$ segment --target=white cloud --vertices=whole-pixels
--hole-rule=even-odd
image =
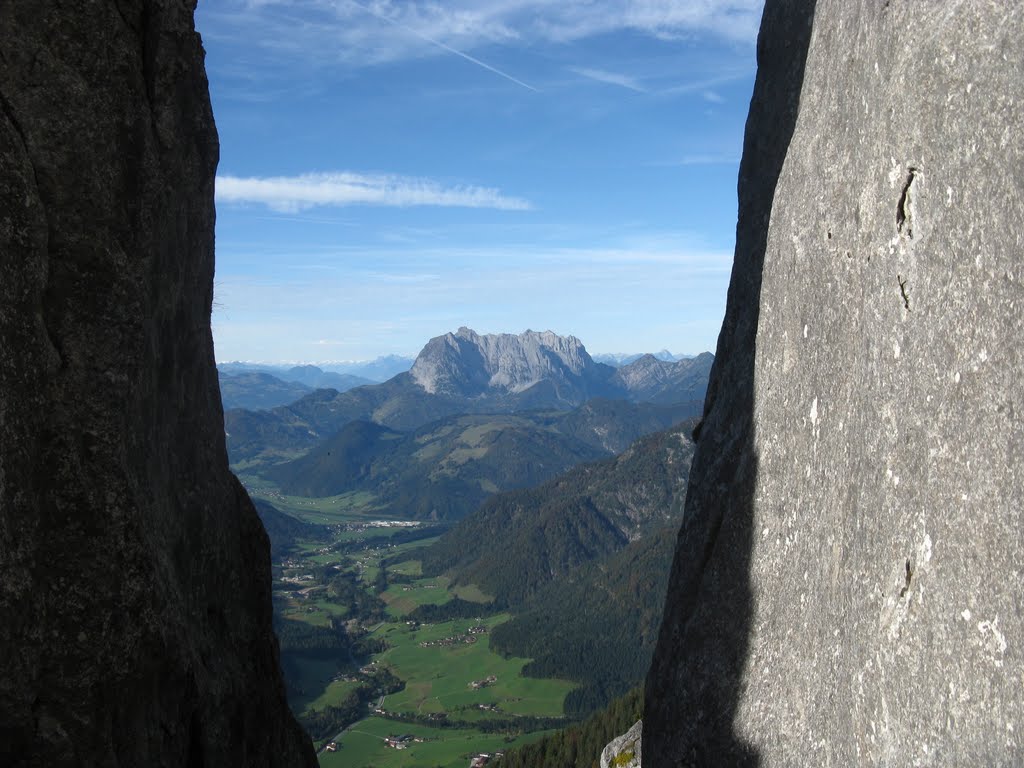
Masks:
[[[383,174],[376,175],[347,172],[332,173],[312,173],[289,177],[253,177],[217,176],[216,198],[219,203],[260,204],[280,213],[292,213],[319,206],[339,207],[352,205],[469,207],[505,210],[530,210],[530,202],[520,198],[504,196],[498,189],[475,186],[444,186],[432,180]]]
[[[624,74],[609,72],[604,70],[578,67],[571,67],[570,71],[592,80],[599,82],[618,86],[642,93],[647,91],[636,79]]]

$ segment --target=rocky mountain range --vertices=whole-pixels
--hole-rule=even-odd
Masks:
[[[458,331],[430,339],[409,371],[413,381],[428,393],[469,398],[491,398],[532,392],[551,401],[548,406],[566,405],[575,406],[593,397],[619,397],[636,401],[678,402],[701,398],[713,358],[710,353],[680,360],[668,359],[651,354],[640,355],[618,368],[594,360],[579,339],[573,336],[562,337],[550,331],[536,332],[528,330],[520,334],[479,334],[463,326]]]
[[[597,362],[603,363],[617,368],[630,363],[644,356],[644,354],[653,354],[657,359],[668,362],[673,362],[694,357],[694,355],[684,354],[675,354],[666,349],[662,349],[661,351],[653,353],[592,353],[593,359]]]
[[[317,390],[295,402],[268,411],[228,410],[224,418],[232,462],[253,458],[262,453],[279,459],[304,453],[351,421],[369,421],[401,431],[411,431],[443,418],[468,413],[511,413],[532,410],[571,410],[595,398],[616,399],[663,404],[692,403],[697,409],[703,400],[713,356],[708,353],[675,362],[661,361],[649,355],[617,369],[594,362],[579,339],[529,331],[522,334],[481,335],[465,328],[429,340],[408,373],[402,373],[381,384],[362,386],[344,392]]]
[[[628,399],[645,402],[676,402],[680,393],[696,392],[706,388],[706,383],[715,357],[711,354],[706,352],[692,358],[687,358],[677,361],[666,361],[649,354],[641,356],[632,362],[617,369],[611,379],[614,384],[627,393]]]
[[[539,332],[527,331],[518,335],[508,334],[493,334],[481,335],[463,326],[458,331],[431,339],[417,358],[410,371],[413,381],[425,391],[432,394],[444,394],[472,398],[488,395],[521,393],[543,383],[554,390],[558,398],[575,406],[593,396],[606,396],[612,393],[608,383],[613,373],[610,367],[594,362],[581,342],[574,336],[563,337],[549,331]]]

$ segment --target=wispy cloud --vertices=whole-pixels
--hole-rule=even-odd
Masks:
[[[662,39],[677,39],[697,33],[708,34],[730,41],[749,43],[755,41],[764,0],[691,0],[685,3],[674,0],[604,0],[600,2],[587,2],[579,0],[555,4],[535,0],[525,3],[535,7],[536,25],[548,39],[558,42],[567,42],[623,30],[629,30]]]
[[[221,38],[239,36],[276,56],[302,57],[321,66],[341,63],[357,67],[418,58],[447,51],[528,89],[534,87],[474,55],[481,47],[567,43],[625,30],[665,40],[707,35],[729,42],[751,45],[755,42],[764,0],[564,0],[555,4],[547,0],[496,0],[484,4],[476,0],[344,0],[220,0],[209,8],[200,5],[205,21],[203,34]]]
[[[658,164],[665,166],[688,166],[711,165],[730,165],[739,163],[739,157],[734,154],[727,153],[723,154],[692,154],[684,155],[678,159]]]
[[[445,186],[433,180],[382,174],[375,175],[342,172],[338,173],[312,173],[288,177],[252,177],[218,176],[216,187],[216,198],[219,203],[260,204],[280,213],[292,213],[320,206],[339,207],[356,205],[401,206],[434,206],[480,208],[523,211],[531,209],[530,203],[524,199],[506,196],[496,189],[476,186]]]
[[[713,77],[699,79],[677,84],[666,88],[662,92],[669,95],[680,95],[698,92],[707,93],[711,88],[752,76],[749,69],[738,69],[724,72]]]
[[[347,0],[373,16],[386,22],[438,48],[454,55],[520,86],[529,90],[536,92],[538,89],[507,73],[467,53],[430,36],[396,19],[388,17],[371,6],[366,5],[355,0]]]
[[[642,93],[646,92],[646,89],[634,78],[624,74],[616,73],[598,69],[578,67],[571,67],[570,71],[589,79],[602,83],[619,86],[631,90]]]

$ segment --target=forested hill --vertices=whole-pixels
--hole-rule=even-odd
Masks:
[[[637,438],[665,428],[694,411],[689,404],[667,406],[621,401],[593,401],[572,412],[533,412],[503,415],[463,415],[440,420],[407,434],[365,421],[353,421],[301,458],[274,466],[248,469],[274,482],[285,494],[320,497],[354,491],[371,493],[381,514],[428,519],[459,520],[495,493],[536,485],[584,462],[601,459],[627,449]]]
[[[422,554],[424,573],[448,573],[457,584],[475,584],[503,607],[517,607],[552,581],[560,580],[580,565],[607,557],[626,548],[629,543],[664,527],[677,525],[684,500],[687,474],[694,447],[690,436],[696,423],[689,419],[669,429],[640,439],[618,457],[580,466],[538,487],[496,495]]]
[[[525,676],[570,679],[581,685],[567,696],[564,706],[566,714],[576,717],[593,711],[643,680],[655,647],[679,524],[651,533],[605,560],[591,562],[546,585],[506,623],[493,630],[490,647],[504,654],[534,659],[522,670]]]
[[[583,722],[548,736],[535,743],[506,752],[500,764],[502,768],[599,768],[601,752],[608,743],[631,727],[642,716],[643,702],[643,690],[638,686],[625,695],[612,701],[606,708],[594,714]]]
[[[327,527],[305,522],[281,511],[268,502],[262,499],[252,499],[269,539],[272,558],[280,558],[294,548],[297,539],[316,539],[327,535]]]

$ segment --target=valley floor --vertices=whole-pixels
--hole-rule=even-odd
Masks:
[[[473,759],[530,743],[569,723],[562,713],[565,696],[577,686],[567,681],[523,677],[521,673],[529,659],[506,657],[490,649],[490,632],[510,617],[486,612],[487,596],[472,587],[453,590],[445,577],[423,577],[415,551],[435,540],[413,527],[374,525],[373,509],[361,509],[350,500],[286,498],[266,488],[249,489],[297,518],[319,525],[324,537],[296,541],[289,554],[275,562],[274,603],[290,705],[314,738],[323,766],[402,768],[446,766],[466,768]],[[444,606],[455,597],[481,604],[480,616],[422,618],[421,606]]]

